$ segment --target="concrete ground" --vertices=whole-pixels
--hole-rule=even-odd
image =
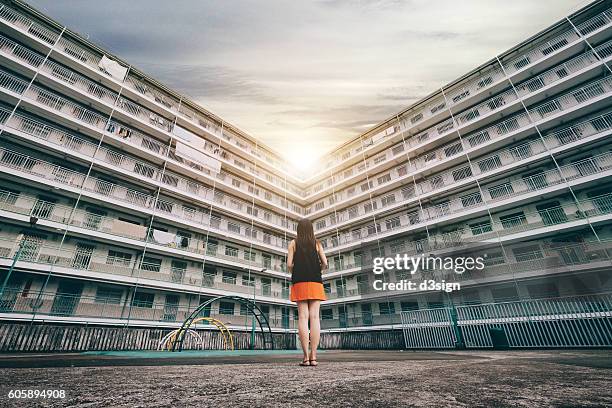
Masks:
[[[607,351],[410,352],[380,351],[321,351],[318,367],[297,367],[301,355],[291,352],[247,352],[233,354],[193,352],[174,357],[171,353],[92,353],[49,355],[0,355],[0,406],[142,407],[189,406],[212,407],[281,407],[385,407],[389,406],[416,407],[589,407],[612,406],[612,353]],[[7,396],[10,389],[64,389],[67,397],[62,400],[25,399],[9,400]]]

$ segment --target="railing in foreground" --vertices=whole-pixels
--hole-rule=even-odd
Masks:
[[[410,349],[461,348],[565,348],[612,347],[612,293],[594,295],[522,300],[517,301],[410,311],[401,312],[405,346]]]

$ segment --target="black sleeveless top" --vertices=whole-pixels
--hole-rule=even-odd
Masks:
[[[294,264],[292,272],[292,282],[293,284],[301,282],[317,282],[322,283],[321,268],[320,259],[316,248],[311,252],[304,253],[297,248],[297,242],[294,257]]]

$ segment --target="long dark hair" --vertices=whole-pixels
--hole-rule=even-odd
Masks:
[[[299,252],[306,253],[316,250],[316,241],[313,228],[312,222],[306,218],[302,218],[298,223],[297,227],[296,248]]]

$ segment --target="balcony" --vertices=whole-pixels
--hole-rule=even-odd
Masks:
[[[581,38],[577,35],[573,28],[568,25],[568,29],[553,38],[544,41],[538,42],[528,50],[521,53],[511,59],[502,61],[504,71],[498,66],[491,67],[481,70],[472,78],[445,91],[447,96],[446,101],[442,95],[436,96],[425,105],[416,106],[411,109],[400,118],[401,126],[397,126],[391,133],[362,136],[340,152],[336,153],[335,158],[320,166],[326,169],[307,180],[311,183],[328,174],[332,170],[365,155],[374,155],[379,146],[388,143],[390,139],[397,139],[407,132],[418,133],[428,119],[438,117],[437,121],[443,119],[442,113],[449,117],[447,104],[450,106],[469,103],[501,83],[508,78],[516,80],[515,76],[533,69],[537,65],[550,58],[582,42]],[[610,8],[577,26],[578,30],[587,40],[593,36],[606,30],[612,23]]]
[[[114,172],[120,169],[124,175],[129,175],[138,182],[145,182],[151,185],[189,192],[189,198],[210,204],[217,203],[221,204],[239,217],[250,219],[254,218],[265,225],[273,225],[281,228],[286,232],[294,230],[286,230],[287,225],[294,229],[295,223],[270,212],[257,208],[252,208],[252,204],[235,198],[226,197],[222,192],[213,190],[198,183],[181,177],[168,171],[163,171],[149,163],[140,161],[117,151],[102,147],[40,122],[18,113],[10,117],[10,111],[0,108],[0,122],[4,122],[4,130],[19,135],[23,133],[32,137],[28,140],[39,143],[46,148],[51,147],[58,151],[71,153],[76,157],[86,160],[92,160],[110,171]],[[92,191],[97,192],[104,185],[104,194],[124,189],[118,185],[94,180],[95,187]],[[135,192],[126,193],[126,197],[139,197],[131,204],[152,202],[151,198],[145,199],[143,193]],[[176,206],[180,208],[180,202],[165,202],[163,208]],[[58,169],[52,174],[61,173],[71,173],[68,169]],[[225,177],[227,181],[234,180],[221,173],[218,178]],[[85,175],[74,175],[80,180]],[[193,214],[189,214],[186,219],[190,220]]]
[[[0,303],[0,312],[8,314],[20,314],[26,316],[35,315],[36,318],[54,321],[77,321],[81,318],[95,319],[105,323],[124,324],[128,321],[144,321],[151,325],[156,323],[171,327],[179,327],[195,307],[188,308],[176,304],[159,302],[132,302],[122,299],[107,299],[90,296],[56,293],[29,293],[18,291],[6,291]],[[239,315],[220,310],[218,305],[214,305],[205,316],[215,318],[230,326],[251,328],[251,317],[247,315]],[[272,328],[290,329],[296,327],[291,315],[283,317],[279,314],[268,315],[268,322]]]
[[[261,298],[266,298],[270,301],[287,300],[286,292],[279,290],[272,290],[259,282],[253,287],[222,282],[219,275],[207,275],[202,272],[202,268],[169,266],[164,263],[153,263],[135,260],[115,259],[93,247],[84,247],[64,245],[35,237],[28,238],[18,262],[26,262],[30,264],[29,268],[44,273],[48,271],[97,280],[105,280],[124,285],[136,284],[142,287],[170,289],[217,296],[231,292],[237,295],[257,296]],[[0,258],[10,263],[16,254],[18,243],[13,235],[2,233],[0,237]],[[208,257],[207,262],[219,261]]]
[[[522,259],[499,260],[495,259],[485,259],[485,270],[468,273],[458,274],[451,271],[420,271],[414,276],[408,275],[408,279],[418,280],[427,275],[439,280],[443,279],[450,282],[460,282],[463,288],[472,285],[480,285],[494,281],[499,281],[545,275],[549,276],[556,273],[578,272],[590,269],[599,270],[608,266],[612,255],[612,243],[608,242],[560,243],[542,242],[536,251]],[[333,291],[327,295],[329,301],[348,298],[373,299],[387,298],[390,294],[389,292],[374,290],[372,281],[367,281],[358,288],[351,288],[341,292]],[[398,282],[399,278],[393,279],[386,276],[385,282]],[[406,296],[404,292],[399,292],[393,297]]]
[[[54,113],[59,115],[59,120],[64,121],[66,116],[72,121],[80,122],[84,127],[81,131],[89,129],[95,131],[95,138],[110,136],[109,142],[114,142],[127,151],[137,148],[136,152],[147,157],[153,156],[153,160],[166,160],[180,170],[193,174],[194,178],[206,178],[210,184],[219,183],[224,185],[231,191],[238,191],[238,195],[245,195],[262,203],[274,206],[281,212],[290,212],[295,217],[299,217],[300,207],[295,205],[289,206],[289,202],[279,195],[272,193],[267,193],[263,198],[258,194],[253,193],[248,189],[253,183],[234,177],[230,177],[223,172],[215,176],[210,171],[195,163],[187,163],[175,155],[173,149],[166,146],[156,140],[142,134],[129,127],[111,120],[104,116],[85,108],[55,94],[33,85],[28,87],[28,83],[7,73],[0,71],[0,88],[6,90],[16,98],[21,95],[23,101],[31,103],[36,109],[41,109],[47,113],[49,109]],[[182,177],[178,175],[174,176],[183,180],[181,191],[189,191],[184,185],[196,185],[200,188],[208,188],[199,183]],[[126,148],[129,145],[132,149]]]
[[[217,216],[211,216],[210,211],[172,201],[165,200],[92,177],[46,162],[8,150],[0,148],[0,168],[9,169],[8,173],[14,173],[33,181],[39,181],[42,185],[51,182],[75,193],[84,192],[94,198],[108,203],[110,199],[115,200],[120,206],[140,211],[145,215],[153,214],[159,218],[207,233],[209,231],[222,237],[227,236],[242,242],[246,240],[269,250],[284,252],[287,245],[286,238],[273,235],[257,229],[252,226],[239,223],[230,219]],[[23,200],[24,207],[21,212],[29,211],[27,207],[31,208],[35,199]],[[224,198],[216,194],[214,198],[216,204]],[[17,198],[9,195],[4,198],[11,201]],[[72,207],[67,207],[67,214],[71,212]]]
[[[606,137],[612,128],[612,113],[608,113],[545,135],[543,144],[540,138],[509,149],[502,150],[473,162],[472,176],[499,174],[516,168],[543,155],[548,157],[548,152],[557,152],[561,146],[566,149],[588,140],[593,137]],[[483,187],[484,199],[479,191],[452,199],[442,205],[417,209],[408,216],[411,223],[416,224],[428,219],[472,210],[479,207],[484,209],[487,203],[493,203],[513,197],[520,198],[520,194],[529,194],[532,190],[544,189],[551,185],[556,185],[563,181],[555,169],[537,176],[518,179]],[[367,205],[378,210],[367,213],[362,206],[352,208],[336,214],[329,229],[342,227],[361,220],[366,221],[379,211],[389,211],[395,208],[403,208],[408,203],[415,203],[419,196],[431,197],[432,187],[443,188],[446,178],[439,177],[414,185],[409,184],[400,190],[383,196],[385,203],[379,196]],[[565,176],[574,179],[577,173],[586,176],[593,176],[588,170],[592,164],[593,168],[602,170],[607,168],[607,154],[597,159],[589,159],[582,163],[577,163],[572,171],[572,165],[564,166],[566,170]],[[457,169],[446,173],[448,180],[445,185],[452,185]],[[362,227],[359,237],[363,235],[364,230]]]
[[[516,104],[519,99],[512,88],[501,94],[497,95],[474,107],[455,115],[455,121],[450,119],[388,148],[383,152],[363,162],[346,169],[333,177],[333,184],[327,183],[328,190],[315,189],[315,193],[309,195],[308,199],[313,200],[319,192],[337,190],[347,182],[356,183],[367,176],[384,171],[389,165],[399,158],[405,157],[425,149],[427,145],[445,138],[460,130],[465,131],[465,127],[476,122],[480,123],[482,118],[500,109],[505,105]],[[588,51],[533,78],[521,84],[517,85],[516,89],[520,98],[526,98],[546,91],[550,91],[550,87],[557,82],[566,81],[576,73],[590,70],[604,64],[592,51]],[[422,153],[415,158],[408,159],[407,169],[415,175],[430,168],[432,164],[441,164],[444,159],[466,151],[475,151],[474,147],[479,144],[477,139],[471,138],[467,143],[464,136],[453,143]],[[612,61],[612,40],[599,46],[594,50],[606,61]],[[528,124],[530,117],[526,114],[517,114],[516,119],[517,123],[512,123],[513,127]],[[494,130],[502,125],[497,124],[477,133],[483,137],[485,133],[497,134]],[[591,88],[584,93],[595,92]],[[593,97],[587,93],[586,98]]]
[[[272,254],[267,258],[259,255],[249,247],[248,251],[243,248],[244,257],[239,259],[238,250],[230,243],[221,246],[206,234],[199,237],[187,237],[178,233],[171,233],[159,232],[154,228],[149,229],[145,226],[133,224],[115,218],[97,214],[92,212],[41,200],[22,194],[18,195],[0,190],[0,209],[15,214],[27,216],[34,216],[41,220],[51,221],[50,228],[67,229],[71,231],[104,240],[117,241],[122,245],[155,248],[168,255],[181,253],[185,256],[198,260],[214,258],[221,263],[226,263],[230,261],[240,267],[252,267],[259,270],[263,268],[279,272],[284,272],[284,267],[280,259],[284,259],[284,249],[277,251],[282,255],[277,263],[271,264]],[[223,230],[221,225],[212,222],[210,230],[218,229],[221,237],[237,236],[232,232]],[[229,253],[228,248],[234,248],[236,253]]]
[[[481,173],[475,167],[466,169],[466,178],[457,173],[457,164],[449,170],[433,175],[416,184],[415,176],[424,171],[432,172],[441,163],[452,160],[456,160],[460,154],[465,155],[485,144],[491,144],[500,139],[515,136],[556,117],[566,115],[577,106],[584,106],[585,101],[600,101],[612,95],[612,79],[605,78],[553,99],[545,103],[529,109],[529,114],[525,113],[514,116],[507,120],[473,134],[464,135],[461,145],[454,145],[445,152],[446,159],[441,161],[436,159],[435,155],[430,156],[430,164],[426,167],[419,169],[409,167],[410,163],[398,166],[390,171],[386,180],[381,179],[377,181],[376,191],[378,195],[387,195],[393,193],[401,204],[406,204],[406,200],[414,200],[418,197],[410,186],[415,186],[414,190],[431,197],[434,192],[438,194],[457,185],[459,176],[462,185],[475,178],[468,172]],[[369,200],[369,196],[373,191],[375,178],[371,177],[370,182],[336,193],[333,207],[346,206],[356,203],[359,198]],[[351,209],[335,214],[336,223],[345,222],[352,219],[364,213],[349,213]],[[310,215],[315,221],[333,208],[329,207],[320,209]],[[603,123],[604,129],[596,128],[597,133],[609,130],[609,117],[606,113],[606,119]],[[501,173],[503,166],[498,167],[492,174]],[[387,190],[401,185],[405,187],[392,191]],[[599,128],[600,122],[595,121],[591,126]],[[322,229],[316,229],[320,233]],[[562,141],[562,137],[557,140]]]
[[[223,132],[218,119],[211,119],[208,113],[199,112],[193,103],[194,108],[188,108],[189,100],[169,95],[148,81],[137,78],[132,68],[123,82],[103,74],[99,66],[102,56],[92,53],[73,41],[35,22],[29,18],[10,8],[3,6],[0,10],[0,21],[12,28],[22,35],[34,41],[38,50],[43,53],[50,50],[54,57],[58,57],[68,64],[75,64],[85,70],[89,75],[115,89],[124,87],[123,94],[129,94],[135,98],[140,99],[153,109],[164,111],[164,116],[177,117],[179,124],[185,124],[199,133],[204,132],[212,136],[216,139],[223,138],[231,147],[255,161],[270,169],[273,175],[281,173],[285,176],[292,178],[295,183],[300,181],[289,172],[288,166],[272,153],[258,146],[248,138],[228,129],[227,124]],[[284,182],[284,179],[277,179],[277,182]]]
[[[561,204],[556,207],[534,211],[523,211],[517,207],[515,212],[522,212],[521,216],[515,219],[501,218],[493,214],[494,221],[487,220],[473,225],[459,224],[455,231],[442,234],[434,234],[427,238],[416,240],[402,239],[405,233],[413,229],[411,223],[415,220],[410,213],[407,217],[407,226],[400,225],[389,230],[379,230],[378,236],[372,229],[370,236],[357,237],[351,233],[339,236],[339,245],[332,248],[334,253],[344,251],[358,244],[364,245],[368,242],[373,243],[380,239],[398,235],[398,239],[393,240],[393,244],[397,247],[392,253],[405,253],[411,255],[417,255],[429,252],[444,252],[455,251],[472,246],[479,243],[493,243],[500,241],[518,240],[572,227],[586,226],[590,223],[607,222],[612,212],[612,194],[603,194],[602,195],[578,201],[577,206],[573,203]],[[358,261],[344,263],[345,270],[351,270],[355,268],[361,268],[371,262],[370,258],[361,256]],[[331,245],[327,244],[328,250],[336,243],[332,241]],[[330,268],[330,272],[342,272]]]

